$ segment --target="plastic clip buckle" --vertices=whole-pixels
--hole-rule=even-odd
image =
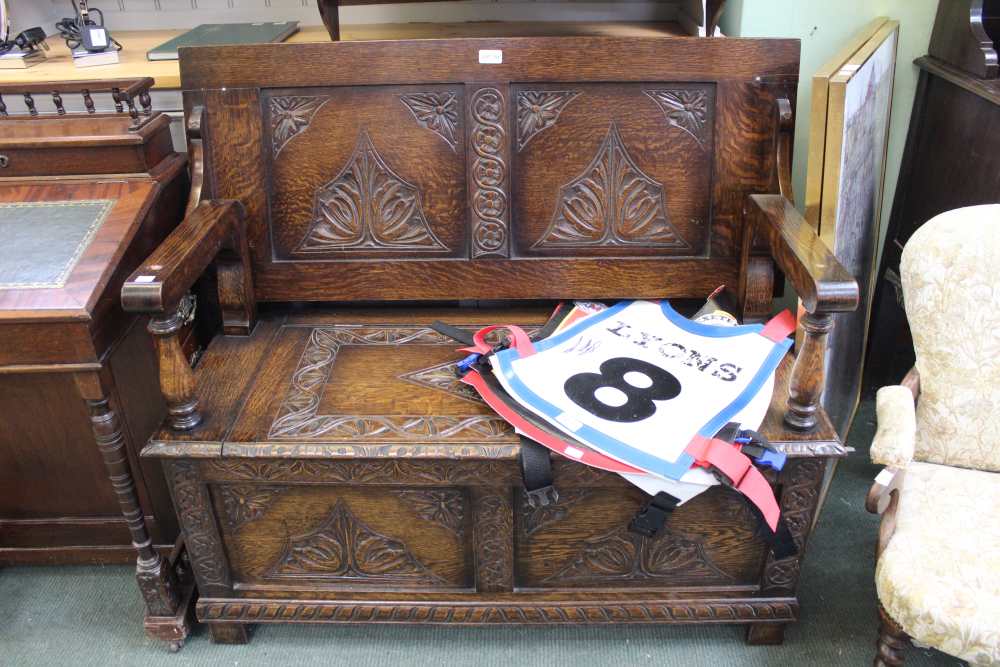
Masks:
[[[669,515],[677,506],[677,499],[661,491],[655,496],[633,517],[628,526],[628,531],[650,538],[654,537],[663,527]]]
[[[554,486],[550,485],[533,490],[525,490],[528,504],[531,508],[545,507],[551,504],[555,504],[559,500],[559,496],[558,492]]]
[[[733,441],[741,446],[740,452],[753,459],[756,464],[780,472],[783,468],[787,460],[787,455],[779,451],[764,438],[754,431],[745,430],[739,432]]]
[[[474,365],[479,361],[482,355],[478,353],[471,353],[457,363],[457,373],[460,377],[466,374],[470,369]]]

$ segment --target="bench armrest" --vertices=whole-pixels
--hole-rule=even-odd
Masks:
[[[853,311],[859,303],[859,289],[856,281],[837,259],[815,231],[796,210],[793,204],[781,195],[751,195],[748,213],[749,228],[768,241],[774,259],[789,279],[808,313]]]
[[[811,431],[816,427],[819,403],[824,387],[826,347],[827,336],[833,325],[832,312],[855,310],[859,301],[859,289],[857,283],[788,199],[780,195],[750,195],[746,208],[741,260],[745,273],[755,238],[766,239],[772,256],[795,288],[806,311],[798,324],[805,335],[798,349],[789,384],[789,393],[784,421],[788,427],[802,431]]]
[[[228,242],[239,247],[238,238],[244,236],[243,216],[240,204],[232,200],[209,200],[198,205],[129,278],[122,287],[122,304],[125,311],[161,314],[175,310],[183,297]]]
[[[177,431],[193,430],[203,421],[198,409],[195,376],[183,352],[178,334],[185,323],[186,313],[180,302],[212,261],[216,261],[219,300],[225,333],[248,335],[253,328],[256,316],[249,260],[249,252],[242,206],[234,200],[210,200],[198,204],[179,225],[129,278],[122,287],[122,303],[125,310],[153,314],[148,325],[157,349],[160,387],[168,407],[168,424]]]

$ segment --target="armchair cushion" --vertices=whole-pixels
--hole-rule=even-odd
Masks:
[[[913,394],[906,387],[896,385],[880,388],[876,395],[876,408],[878,428],[871,446],[871,457],[873,462],[883,465],[904,468],[910,463],[914,454],[916,423]]]
[[[1000,664],[1000,560],[1000,515],[994,509],[1000,505],[1000,474],[913,461],[908,468],[897,511],[895,533],[879,559],[876,570],[876,586],[879,599],[890,616],[914,639],[975,664]]]

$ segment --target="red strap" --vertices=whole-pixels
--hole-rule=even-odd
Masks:
[[[513,344],[512,346],[518,353],[521,358],[532,356],[535,352],[534,346],[529,337],[521,328],[515,325],[491,325],[481,329],[474,334],[474,346],[460,349],[464,352],[487,354],[491,352],[492,348],[485,340],[486,335],[495,330],[501,329],[505,329],[510,332]]]
[[[795,318],[789,310],[785,309],[766,323],[760,334],[766,338],[776,343],[783,341],[790,334],[795,330],[796,325]]]
[[[557,436],[533,424],[520,414],[515,411],[488,386],[476,369],[471,369],[462,377],[462,382],[474,387],[485,402],[505,420],[526,436],[546,447],[572,460],[607,471],[630,474],[646,474],[642,470],[635,468],[582,445],[571,445]]]
[[[716,438],[708,438],[696,435],[687,446],[686,450],[695,460],[697,465],[714,468],[731,480],[733,486],[758,507],[772,531],[776,531],[780,512],[771,487],[763,476],[753,465],[750,459],[740,451],[738,446]]]

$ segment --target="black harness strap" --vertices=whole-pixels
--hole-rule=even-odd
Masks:
[[[475,345],[474,338],[474,333],[448,324],[441,321],[435,321],[430,325],[432,329],[464,345],[472,346]]]
[[[526,492],[529,505],[533,508],[552,504],[558,501],[559,495],[553,484],[550,453],[547,448],[526,437],[520,436],[520,442],[521,446],[519,459],[520,463],[523,483]]]
[[[651,498],[639,511],[630,522],[628,526],[629,531],[650,538],[656,536],[662,529],[671,512],[677,507],[679,500],[671,495],[661,491]]]

